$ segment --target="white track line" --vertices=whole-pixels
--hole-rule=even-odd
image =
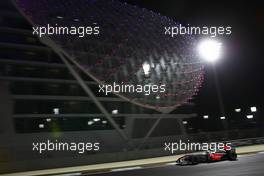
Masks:
[[[111,172],[116,172],[125,171],[136,170],[144,168],[140,166],[136,166],[138,167],[128,167],[124,168],[112,169]]]

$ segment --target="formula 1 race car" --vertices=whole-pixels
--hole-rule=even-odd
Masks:
[[[193,165],[201,163],[207,163],[221,161],[228,160],[232,161],[237,160],[237,156],[236,151],[234,148],[230,150],[225,150],[221,151],[213,152],[208,151],[202,154],[189,154],[182,157],[177,160],[176,163],[178,165],[182,165],[180,166],[187,165]]]

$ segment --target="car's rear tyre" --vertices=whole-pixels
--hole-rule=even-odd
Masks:
[[[232,153],[229,154],[228,158],[230,161],[234,161],[237,160],[237,154],[232,152]]]

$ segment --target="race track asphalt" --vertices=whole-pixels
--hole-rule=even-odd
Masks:
[[[159,167],[143,169],[124,171],[113,172],[100,174],[96,174],[96,176],[264,176],[264,153],[257,153],[259,154],[243,155],[236,161],[225,161],[213,163],[209,163],[201,164],[190,166],[183,166],[171,165]]]

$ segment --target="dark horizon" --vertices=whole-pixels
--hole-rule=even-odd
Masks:
[[[255,106],[263,108],[263,82],[261,78],[264,62],[262,56],[263,47],[262,34],[264,27],[264,12],[260,2],[260,3],[248,1],[239,2],[221,1],[214,3],[205,1],[201,2],[195,1],[175,1],[171,0],[154,2],[145,0],[141,1],[138,0],[134,1],[127,0],[126,2],[155,12],[171,18],[177,22],[188,24],[195,26],[232,26],[232,34],[228,36],[215,37],[223,42],[223,54],[220,61],[212,65],[210,63],[205,65],[205,78],[201,88],[197,96],[194,97],[194,101],[192,100],[197,106],[197,111],[202,114],[213,113],[221,115],[217,94],[213,69],[217,70],[216,71],[219,83],[219,88],[221,91],[224,108],[227,114],[231,112],[236,108],[241,108],[246,111],[250,106]]]

